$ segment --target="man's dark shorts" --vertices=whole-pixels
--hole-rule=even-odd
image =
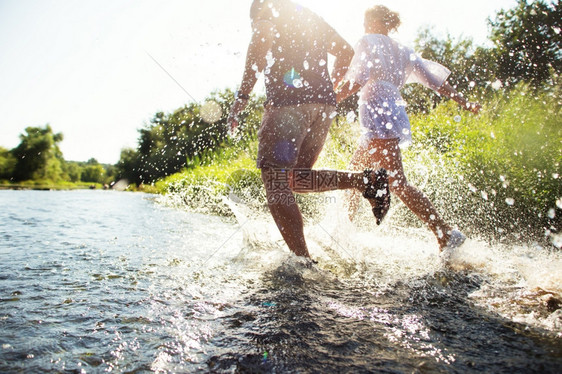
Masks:
[[[262,121],[258,134],[259,143],[257,161],[257,168],[311,168],[316,161],[324,145],[330,126],[335,115],[335,107],[327,104],[304,104],[302,105],[277,107],[267,106]]]

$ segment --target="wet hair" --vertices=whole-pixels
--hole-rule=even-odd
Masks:
[[[366,10],[365,15],[365,23],[370,24],[376,21],[380,22],[386,27],[387,32],[396,31],[401,23],[400,17],[398,13],[391,10],[385,6],[381,5],[377,5],[373,7]]]

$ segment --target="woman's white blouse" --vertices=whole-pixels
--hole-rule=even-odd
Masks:
[[[419,83],[433,90],[438,90],[446,80],[450,73],[447,68],[435,62],[424,59],[411,49],[400,44],[387,36],[379,34],[367,34],[360,39],[355,48],[355,54],[345,79],[363,86],[360,92],[360,120],[364,130],[364,140],[375,138],[389,139],[394,138],[399,138],[402,145],[408,144],[411,140],[409,120],[405,111],[405,103],[400,94],[400,88],[409,83]]]

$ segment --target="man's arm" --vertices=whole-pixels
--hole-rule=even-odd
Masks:
[[[235,101],[231,109],[228,120],[231,130],[238,126],[238,122],[237,115],[246,107],[249,96],[257,81],[259,72],[264,70],[266,63],[266,56],[272,45],[274,34],[273,32],[274,28],[273,24],[267,21],[261,21],[259,20],[253,23],[253,31],[251,41],[248,47],[246,58],[245,67],[241,84],[238,92],[239,96]]]
[[[336,32],[334,32],[329,42],[330,43],[330,47],[328,51],[331,55],[335,56],[336,58],[332,75],[332,80],[335,88],[341,83],[345,76],[345,75],[354,55],[354,51],[351,45]]]

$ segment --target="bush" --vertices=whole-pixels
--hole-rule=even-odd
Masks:
[[[447,211],[463,221],[463,226],[469,225],[474,231],[494,236],[530,236],[537,240],[560,229],[560,199],[562,194],[560,186],[560,166],[562,159],[561,145],[562,139],[560,121],[560,98],[554,93],[533,91],[523,84],[506,94],[500,93],[487,104],[479,116],[474,116],[463,113],[451,102],[442,105],[426,116],[417,116],[412,119],[414,136],[419,146],[412,149],[412,158],[428,149],[433,150],[435,160],[443,160],[444,170],[451,176],[457,176],[457,183],[444,183],[449,189],[448,196],[458,195],[462,200],[460,204],[455,204],[456,212]],[[443,178],[431,179],[442,190]]]
[[[253,149],[256,143],[247,142],[243,145],[226,148],[221,148],[219,152],[210,152],[192,160],[188,168],[179,173],[174,174],[161,180],[156,183],[156,188],[167,195],[170,203],[186,206],[195,212],[217,214],[231,217],[232,213],[223,199],[234,193],[246,202],[258,205],[265,203],[265,195],[262,191],[260,174],[255,165],[255,154]]]

